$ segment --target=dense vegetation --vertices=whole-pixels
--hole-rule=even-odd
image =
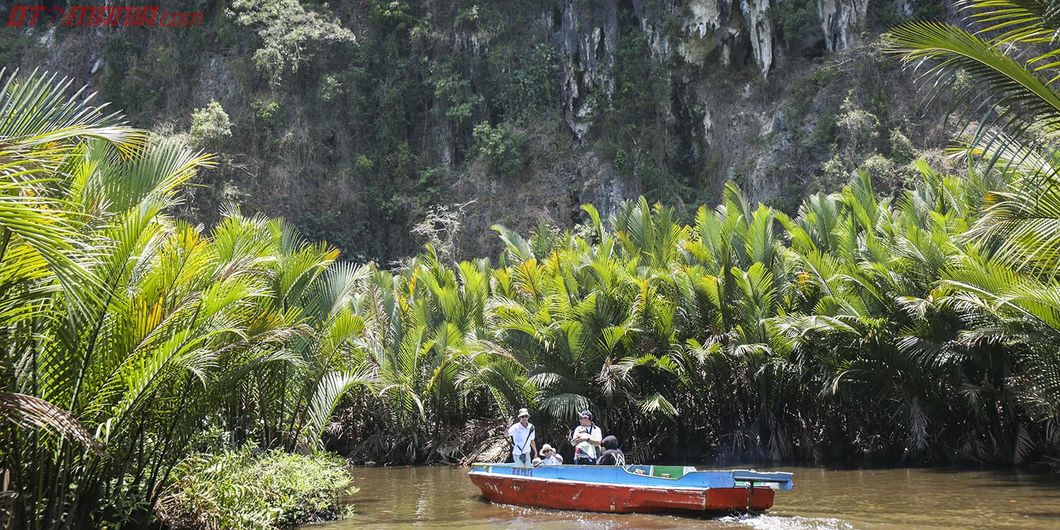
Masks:
[[[52,76],[0,74],[0,341],[1,466],[14,491],[4,499],[11,526],[20,528],[87,527],[146,513],[157,501],[179,460],[195,447],[197,432],[212,425],[225,428],[239,445],[249,436],[269,447],[314,450],[339,394],[358,381],[342,348],[359,331],[345,306],[359,269],[333,262],[339,253],[327,245],[306,243],[284,223],[227,212],[222,223],[208,231],[171,217],[178,190],[211,160],[171,139],[159,138],[130,128]]]
[[[841,191],[808,196],[793,215],[749,201],[736,183],[726,184],[720,204],[683,221],[675,209],[643,199],[627,202],[606,218],[589,204],[575,229],[539,228],[525,235],[496,225],[504,250],[497,258],[454,262],[453,241],[442,237],[393,270],[339,261],[334,247],[307,242],[286,223],[226,209],[211,229],[178,219],[182,187],[213,160],[172,137],[137,130],[53,76],[0,73],[0,471],[11,487],[0,499],[0,517],[11,528],[73,528],[146,523],[153,513],[174,524],[269,526],[334,513],[334,491],[346,487],[338,464],[320,453],[330,447],[355,460],[417,463],[456,459],[474,451],[517,407],[530,407],[542,439],[561,441],[577,410],[591,408],[602,426],[621,437],[632,459],[683,461],[756,458],[771,461],[1053,463],[1060,457],[1060,361],[1060,184],[1054,147],[1060,104],[1053,73],[1060,50],[1050,4],[977,0],[965,6],[980,25],[976,34],[942,22],[901,25],[888,37],[886,50],[925,68],[924,75],[962,103],[989,109],[956,157],[966,164],[958,175],[920,160],[900,187],[889,181],[882,193],[869,170],[854,171]],[[511,132],[489,126],[474,136],[503,165]],[[198,134],[225,137],[222,114],[208,107],[198,114]],[[247,477],[292,487],[253,492]],[[455,231],[454,221],[442,215],[436,223]]]
[[[481,418],[486,398],[501,412],[529,403],[548,435],[561,440],[575,410],[588,407],[641,458],[697,459],[727,455],[743,458],[906,461],[1039,462],[1056,457],[1060,364],[1052,342],[1058,329],[1055,160],[1050,147],[1058,117],[1055,78],[1046,77],[1056,53],[1034,54],[1051,45],[1054,25],[1042,5],[977,2],[966,6],[980,30],[976,33],[943,23],[918,23],[896,29],[887,48],[910,62],[926,59],[926,76],[952,95],[994,108],[960,154],[967,165],[961,177],[940,174],[921,161],[906,185],[881,197],[868,171],[857,171],[842,192],[810,196],[792,217],[763,205],[752,206],[731,183],[717,209],[701,208],[692,224],[679,223],[672,209],[642,200],[624,205],[606,222],[588,205],[586,223],[567,233],[543,227],[526,238],[497,226],[507,250],[496,268],[481,260],[447,266],[432,247],[396,275],[377,274],[363,287],[367,303],[357,310],[369,330],[364,363],[377,368],[381,393],[357,395],[341,415],[348,454],[376,459],[423,462],[459,451],[467,418]]]
[[[991,217],[977,224],[983,192],[996,184],[975,173],[963,178],[938,175],[922,164],[919,183],[894,198],[879,198],[862,172],[840,193],[810,197],[793,219],[764,206],[751,206],[732,185],[718,209],[702,208],[693,225],[677,224],[670,209],[641,201],[628,204],[606,225],[586,206],[591,220],[580,234],[539,232],[526,239],[498,227],[508,247],[505,266],[491,269],[483,260],[445,268],[430,250],[400,275],[378,274],[364,286],[366,300],[380,300],[357,311],[372,332],[365,344],[368,364],[378,367],[382,391],[352,412],[346,426],[369,457],[412,462],[436,457],[423,450],[453,447],[447,436],[460,436],[466,419],[480,414],[486,396],[503,412],[528,403],[551,440],[561,440],[577,409],[591,408],[607,431],[619,434],[639,458],[695,461],[719,457],[845,461],[941,461],[1010,462],[1053,455],[1058,448],[1049,407],[1056,404],[1056,364],[1046,339],[1055,331],[1049,287],[1000,260],[990,247],[965,240],[970,227],[985,230]]]
[[[846,173],[866,161],[882,180],[900,180],[915,148],[941,147],[948,141],[942,112],[922,113],[908,77],[873,45],[879,33],[901,18],[942,14],[944,0],[876,0],[854,2],[868,11],[842,23],[866,36],[833,53],[827,50],[818,4],[855,7],[845,0],[765,0],[751,3],[732,0],[538,0],[529,2],[393,0],[342,2],[318,0],[168,0],[167,9],[204,12],[202,27],[184,32],[118,28],[96,31],[50,26],[46,17],[36,32],[9,28],[0,34],[0,64],[57,71],[91,87],[124,111],[131,124],[144,129],[189,131],[196,146],[218,154],[215,169],[201,176],[181,208],[180,217],[209,226],[218,223],[220,206],[237,203],[247,213],[281,216],[313,240],[328,240],[347,260],[391,264],[418,252],[425,241],[408,233],[440,206],[468,203],[455,248],[462,259],[499,253],[501,246],[488,227],[497,223],[525,232],[543,222],[569,229],[578,221],[581,203],[592,203],[608,216],[621,201],[643,195],[674,207],[682,216],[691,217],[700,203],[716,204],[727,180],[738,182],[750,198],[793,212],[808,193],[834,191],[846,181]],[[753,59],[748,9],[763,11],[761,23],[772,28],[775,61],[767,77]],[[703,23],[721,25],[702,34]]]
[[[195,455],[182,462],[175,472],[178,479],[162,494],[156,515],[167,528],[193,530],[244,530],[279,527],[285,528],[333,518],[351,506],[339,507],[335,492],[355,493],[345,461],[336,456],[309,456],[273,451],[255,456],[250,446],[238,451]]]

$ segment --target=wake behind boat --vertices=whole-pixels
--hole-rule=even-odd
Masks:
[[[562,465],[523,467],[512,464],[474,463],[468,476],[488,499],[498,503],[558,509],[616,513],[690,511],[707,512],[761,511],[772,508],[775,490],[789,491],[793,488],[792,473],[768,473],[745,470],[711,471],[688,466],[654,466],[640,465],[618,466]]]

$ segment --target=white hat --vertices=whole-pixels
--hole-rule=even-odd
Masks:
[[[521,418],[522,417],[526,416],[527,417],[531,416],[530,415],[527,408],[520,408],[518,412],[517,417]]]
[[[546,443],[542,447],[540,451],[542,453],[549,451],[554,451],[554,449],[551,445]]]

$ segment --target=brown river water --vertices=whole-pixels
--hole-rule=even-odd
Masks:
[[[1060,529],[1060,476],[1037,475],[1007,471],[979,470],[894,469],[836,470],[819,468],[755,466],[760,470],[794,472],[795,490],[777,493],[774,508],[765,514],[706,518],[663,515],[581,513],[498,505],[487,502],[466,476],[467,469],[454,467],[383,468],[358,468],[354,470],[355,485],[361,490],[351,497],[356,512],[349,520],[312,527],[329,530],[414,527],[475,529],[500,528],[525,529],[603,529],[678,528],[790,530],[803,529],[918,529],[930,528],[999,529]]]

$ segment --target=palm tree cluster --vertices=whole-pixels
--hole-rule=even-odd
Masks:
[[[979,173],[990,174],[993,181],[979,190],[982,200],[974,203],[981,214],[964,238],[977,244],[976,252],[963,257],[943,283],[963,293],[961,305],[971,316],[980,338],[1016,351],[1016,372],[1009,381],[1021,404],[1036,419],[1056,418],[1060,408],[1060,354],[1054,345],[1060,331],[1060,203],[1060,150],[1057,143],[1060,123],[1060,4],[1057,0],[962,0],[955,5],[964,18],[963,26],[938,22],[913,22],[894,29],[886,43],[890,51],[918,70],[934,98],[944,93],[956,108],[962,105],[975,110],[968,114],[971,133],[958,151],[977,164]]]
[[[212,426],[277,449],[314,448],[340,393],[361,380],[347,363],[346,349],[358,331],[345,304],[361,269],[335,263],[338,252],[327,245],[306,243],[285,223],[230,212],[212,231],[190,225],[171,216],[181,186],[212,160],[174,140],[159,138],[123,125],[120,119],[53,76],[0,73],[0,425],[0,469],[4,485],[0,520],[15,528],[88,528],[148,511],[177,462],[195,446],[197,433]]]
[[[369,458],[408,462],[443,457],[469,419],[490,418],[529,404],[543,433],[560,440],[580,409],[592,409],[605,429],[620,434],[639,458],[696,461],[727,456],[735,459],[1013,462],[1056,453],[1055,413],[1040,405],[1054,398],[1033,382],[1042,373],[1036,363],[1045,301],[1011,296],[1026,281],[970,238],[983,189],[993,186],[975,173],[963,178],[939,175],[922,163],[918,183],[893,199],[876,196],[866,173],[857,174],[841,192],[807,198],[794,218],[762,205],[753,208],[734,184],[716,209],[701,208],[691,226],[677,222],[672,209],[642,200],[625,204],[605,223],[592,206],[585,206],[588,222],[573,232],[538,231],[527,238],[496,226],[507,248],[498,268],[479,260],[444,268],[430,249],[397,275],[378,272],[353,311],[364,318],[366,333],[355,356],[379,386],[377,394],[355,391],[342,408],[344,435],[359,442],[345,449]]]

